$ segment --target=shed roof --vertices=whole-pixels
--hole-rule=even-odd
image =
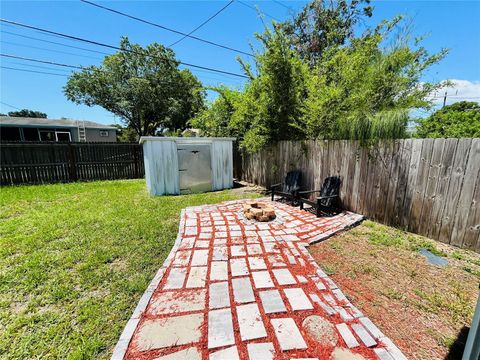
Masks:
[[[210,143],[213,141],[234,141],[237,139],[233,137],[170,137],[150,136],[142,136],[139,141],[140,145],[147,141],[173,141],[183,143]]]
[[[66,119],[52,119],[38,118],[18,117],[14,117],[6,116],[4,117],[0,117],[0,125],[23,126],[53,127],[62,127],[75,128],[78,126],[78,122],[82,120]],[[106,129],[116,129],[115,127],[107,125],[100,124],[92,121],[83,120],[84,124],[85,124],[85,128]]]

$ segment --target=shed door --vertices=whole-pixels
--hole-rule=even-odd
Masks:
[[[179,173],[180,193],[182,194],[195,193],[208,191],[212,191],[212,180],[211,157],[211,148],[210,144],[179,144],[177,149],[178,151],[178,159]]]

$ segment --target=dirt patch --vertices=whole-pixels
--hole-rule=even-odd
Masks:
[[[383,332],[393,340],[410,359],[428,359],[461,358],[468,327],[470,326],[478,294],[478,286],[480,278],[480,254],[458,249],[429,239],[368,221],[356,228],[310,247],[311,253],[322,267],[345,293],[349,299],[379,326]],[[424,248],[447,259],[449,264],[444,267],[430,264],[417,250]]]

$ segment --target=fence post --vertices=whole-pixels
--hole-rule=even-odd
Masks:
[[[77,179],[76,163],[76,159],[73,145],[70,142],[68,145],[68,153],[67,151],[68,157],[69,177],[69,181],[76,181]]]
[[[134,145],[134,175],[136,179],[139,178],[139,164],[138,149],[138,145]]]

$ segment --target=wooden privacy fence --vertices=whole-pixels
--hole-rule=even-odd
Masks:
[[[0,143],[0,164],[1,168],[0,181],[1,185],[20,184],[32,184],[95,180],[141,178],[144,176],[143,153],[141,145],[133,143]]]
[[[288,170],[299,169],[303,171],[303,186],[307,189],[318,189],[326,176],[337,175],[342,178],[341,198],[344,207],[385,224],[399,227],[446,243],[480,252],[480,139],[407,139],[381,143],[373,147],[362,147],[357,141],[283,141],[255,154],[244,156],[242,160],[242,180],[265,186],[281,181]]]

